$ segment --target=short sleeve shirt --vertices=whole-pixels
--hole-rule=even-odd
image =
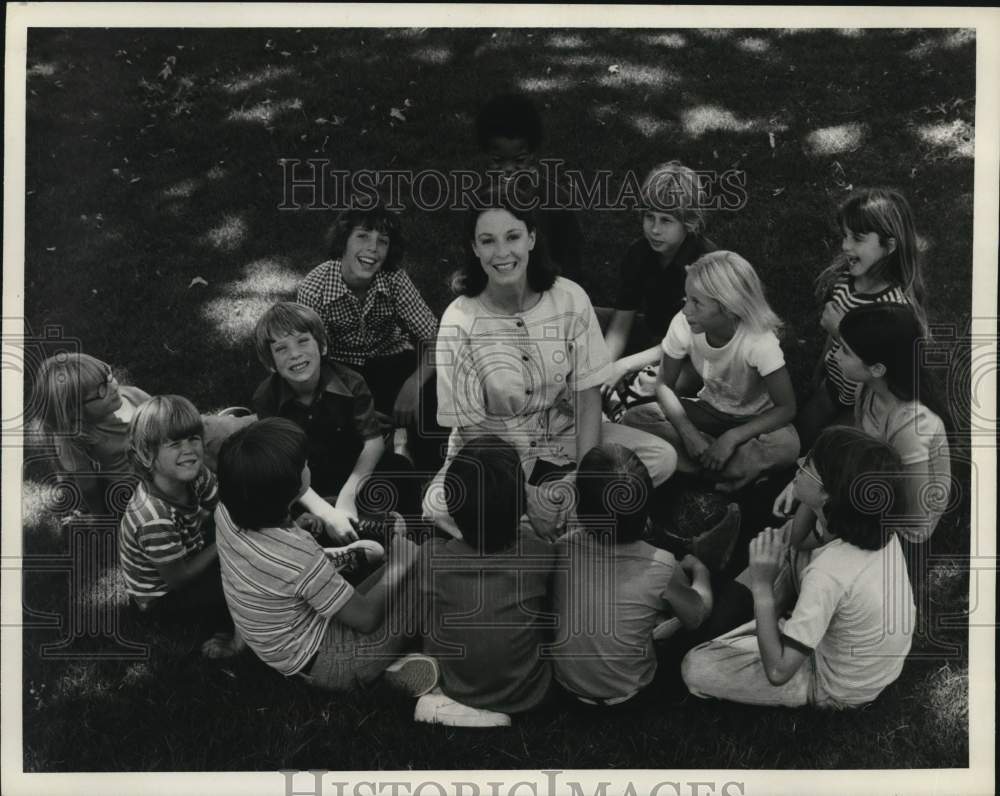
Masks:
[[[651,343],[662,340],[671,320],[683,305],[685,294],[686,266],[691,264],[704,254],[716,250],[716,246],[710,240],[699,235],[688,234],[669,265],[663,266],[657,253],[652,250],[645,238],[640,237],[631,243],[621,264],[619,289],[614,305],[616,309],[643,313],[646,327]]]
[[[316,311],[324,323],[329,339],[328,357],[358,367],[364,366],[370,359],[394,355],[413,348],[415,342],[432,342],[437,331],[437,321],[408,275],[402,270],[378,271],[361,301],[344,283],[340,260],[330,260],[314,268],[299,285],[296,300]]]
[[[279,416],[293,421],[303,429],[307,438],[307,456],[315,488],[322,494],[336,494],[352,472],[365,441],[381,435],[372,397],[364,380],[357,372],[336,362],[324,361],[321,366],[320,381],[313,403],[307,406],[298,401],[293,391],[278,374],[274,373],[259,386],[253,398],[253,408],[260,418]]]
[[[319,545],[309,533],[293,525],[250,530],[237,527],[221,503],[216,512],[217,539],[223,588],[234,623],[243,638],[260,659],[281,673],[289,676],[302,670],[318,650],[329,624],[354,594],[354,589],[333,566]]]
[[[553,580],[553,604],[559,620],[552,651],[556,680],[575,695],[598,699],[627,698],[652,682],[658,666],[651,631],[670,608],[666,594],[677,563],[672,554],[641,541],[617,545],[602,543],[578,528],[561,537],[556,544],[556,565]]]
[[[433,539],[421,547],[417,563],[424,603],[428,608],[430,624],[423,643],[424,652],[435,657],[441,670],[441,688],[449,697],[469,706],[510,713],[528,710],[542,701],[551,683],[551,663],[541,655],[554,619],[547,609],[547,584],[553,560],[553,547],[531,534],[522,534],[518,545],[508,550],[481,556],[479,552],[460,539]]]
[[[920,514],[926,521],[919,529],[907,522],[901,532],[911,541],[922,542],[930,536],[947,507],[951,491],[950,450],[945,426],[940,417],[918,401],[902,401],[891,396],[887,401],[870,389],[861,389],[855,407],[855,425],[865,432],[890,444],[899,455],[904,466],[921,465],[926,468],[931,486],[921,496]]]
[[[559,462],[575,458],[575,425],[575,393],[601,384],[611,361],[594,310],[584,290],[577,284],[560,276],[534,307],[519,315],[505,316],[491,312],[478,297],[462,296],[452,302],[443,315],[435,353],[438,399],[438,423],[454,429],[449,442],[449,457],[462,446],[466,432],[498,434],[515,446],[524,463],[539,457]]]
[[[791,616],[783,627],[783,634],[813,651],[819,688],[822,696],[842,705],[859,705],[873,701],[883,689],[898,678],[911,645],[915,607],[899,540],[893,535],[886,547],[877,551],[862,550],[838,538],[800,557],[802,564],[797,566],[798,597]]]
[[[140,603],[150,599],[165,596],[169,590],[158,570],[159,566],[189,558],[203,549],[206,543],[203,531],[218,502],[217,478],[204,466],[199,474],[189,487],[188,502],[179,503],[160,493],[146,480],[140,481],[120,523],[119,536],[120,563],[128,592]]]
[[[698,394],[699,398],[721,412],[738,416],[759,415],[774,406],[763,379],[786,365],[777,336],[772,332],[758,333],[747,330],[743,324],[739,324],[733,338],[722,347],[717,348],[709,344],[704,333],[693,333],[683,313],[677,312],[662,343],[662,352],[675,359],[690,357],[693,366],[703,379],[704,385]]]

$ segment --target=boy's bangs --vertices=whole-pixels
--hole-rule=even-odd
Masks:
[[[377,208],[367,211],[360,211],[352,226],[374,231],[392,237],[398,229],[398,223],[393,215],[381,208]]]
[[[164,441],[180,440],[193,436],[204,436],[204,425],[200,414],[191,407],[180,403],[175,403],[170,409],[165,418],[163,426],[164,432]]]

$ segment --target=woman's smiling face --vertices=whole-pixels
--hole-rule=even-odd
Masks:
[[[490,284],[494,286],[516,286],[526,283],[528,262],[535,243],[535,233],[529,231],[525,223],[504,209],[489,209],[481,213],[477,219],[472,245]]]

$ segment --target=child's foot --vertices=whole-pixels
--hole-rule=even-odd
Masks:
[[[414,721],[458,727],[510,727],[511,719],[508,714],[470,707],[459,703],[435,689],[435,691],[421,696],[416,705],[414,716]]]
[[[741,516],[739,506],[735,503],[730,503],[723,518],[718,524],[695,537],[691,544],[691,551],[694,556],[701,560],[710,571],[717,572],[723,571],[730,559],[740,532]]]
[[[397,660],[386,669],[384,675],[386,682],[392,686],[414,697],[420,697],[429,692],[437,686],[439,675],[439,670],[435,659],[429,656],[415,653],[404,656]]]
[[[203,657],[210,659],[224,659],[236,656],[246,648],[246,644],[236,630],[232,632],[219,632],[203,643],[201,650]]]
[[[342,547],[330,547],[324,548],[324,552],[335,568],[343,574],[351,573],[366,567],[372,567],[381,563],[385,556],[385,548],[377,542],[369,539],[360,539]]]

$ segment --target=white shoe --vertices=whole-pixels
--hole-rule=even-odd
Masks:
[[[361,539],[352,542],[342,547],[329,547],[323,548],[325,554],[337,570],[343,573],[349,573],[361,569],[366,565],[374,566],[382,562],[385,556],[384,547],[376,541],[368,539]]]
[[[439,676],[439,670],[435,658],[414,652],[397,660],[386,669],[384,675],[387,682],[392,686],[414,697],[420,697],[434,689],[437,684]]]
[[[511,719],[508,714],[470,707],[459,703],[435,689],[435,692],[422,695],[415,706],[414,721],[448,726],[472,728],[506,727],[511,725]]]

